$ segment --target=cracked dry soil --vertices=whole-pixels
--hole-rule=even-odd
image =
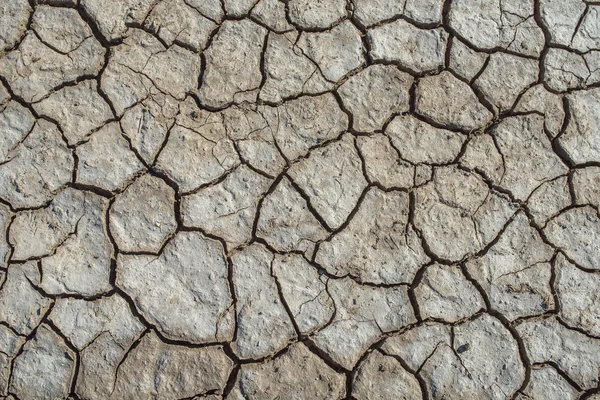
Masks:
[[[576,0],[2,0],[0,4],[0,398],[13,400],[198,399],[222,400],[279,399],[437,399],[600,400],[600,2]]]

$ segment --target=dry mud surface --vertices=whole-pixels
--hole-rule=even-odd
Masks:
[[[600,400],[600,2],[572,0],[2,0],[0,4],[0,398],[12,399],[208,399],[212,400],[315,399]]]

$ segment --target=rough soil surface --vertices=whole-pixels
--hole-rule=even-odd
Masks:
[[[600,400],[600,2],[589,0],[0,0],[0,399],[15,400],[291,400],[568,400]]]

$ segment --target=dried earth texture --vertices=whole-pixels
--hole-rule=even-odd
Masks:
[[[0,400],[422,400],[600,400],[600,1],[587,0],[0,0]]]

